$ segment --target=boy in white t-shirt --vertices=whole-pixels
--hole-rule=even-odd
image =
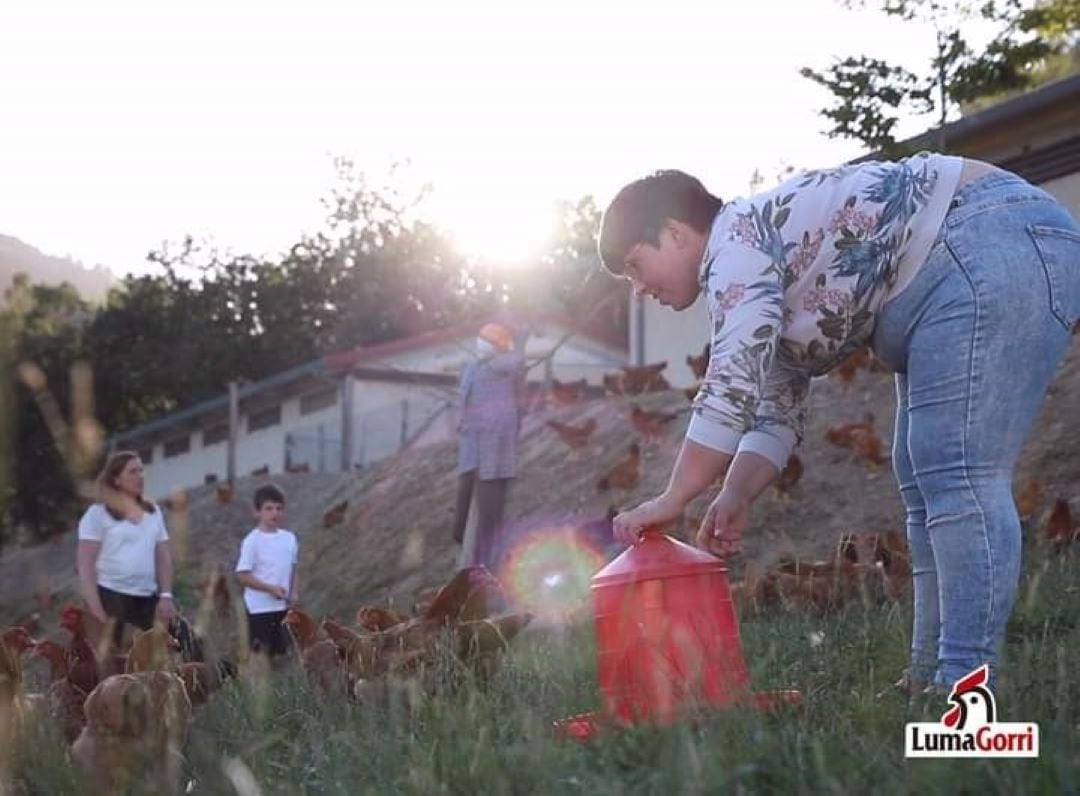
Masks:
[[[248,617],[249,643],[252,651],[277,656],[287,653],[289,645],[288,633],[282,623],[289,606],[298,603],[297,575],[298,547],[296,536],[291,532],[279,527],[284,514],[285,498],[283,491],[275,485],[269,484],[258,488],[254,495],[254,507],[258,525],[247,534],[242,542],[236,570],[238,582],[245,587],[243,595]]]

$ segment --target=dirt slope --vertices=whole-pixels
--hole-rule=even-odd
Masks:
[[[392,600],[407,606],[417,588],[443,581],[456,567],[459,549],[449,536],[456,482],[454,445],[446,444],[408,451],[365,472],[334,475],[300,474],[242,479],[231,504],[220,506],[211,487],[201,487],[191,492],[185,533],[183,517],[173,511],[169,521],[184,562],[184,581],[196,583],[210,565],[232,568],[240,539],[251,525],[250,498],[257,485],[271,479],[285,488],[288,496],[287,525],[301,537],[302,600],[314,611],[349,616],[363,602]],[[596,399],[571,407],[547,409],[530,416],[523,427],[520,474],[511,491],[508,516],[516,521],[509,536],[569,520],[578,525],[594,519],[590,534],[595,545],[603,545],[603,517],[610,505],[626,506],[659,492],[666,482],[687,418],[687,400],[679,391],[641,397]],[[830,378],[816,384],[806,444],[799,450],[806,472],[788,500],[777,500],[771,491],[756,505],[744,559],[764,563],[788,551],[822,556],[843,532],[903,527],[903,516],[890,469],[870,471],[846,451],[823,440],[824,429],[836,423],[858,421],[869,411],[888,448],[895,404],[891,376],[860,372],[849,388]],[[1080,341],[1078,337],[1052,387],[1018,467],[1017,484],[1033,476],[1046,483],[1043,512],[1055,496],[1080,497]],[[33,609],[32,594],[41,587],[62,595],[74,589],[74,532],[42,547],[5,551],[0,561],[0,622]],[[634,399],[647,409],[684,410],[658,444],[645,448],[642,480],[632,492],[598,493],[595,481],[636,439],[627,411]],[[574,456],[544,423],[550,417],[578,424],[591,416],[599,423],[590,451]],[[324,529],[322,512],[342,500],[350,502],[342,523]],[[700,516],[707,502],[703,498],[690,507],[688,516]]]

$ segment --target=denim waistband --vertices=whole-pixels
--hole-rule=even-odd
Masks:
[[[997,189],[1006,186],[1012,186],[1018,189],[1035,194],[1044,192],[1017,174],[999,169],[987,173],[965,184],[957,189],[950,204],[950,209],[974,202],[981,193]]]

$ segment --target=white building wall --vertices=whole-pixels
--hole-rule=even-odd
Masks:
[[[285,435],[291,429],[296,427],[300,418],[299,411],[299,397],[293,397],[280,401],[281,418],[278,424],[254,431],[250,430],[250,413],[242,412],[236,452],[236,473],[238,477],[250,475],[252,471],[269,466],[269,473],[281,473],[284,469]],[[258,411],[272,407],[273,402],[260,406]]]
[[[224,479],[227,445],[222,443],[204,447],[201,430],[179,430],[173,435],[166,436],[165,440],[172,440],[186,435],[189,439],[189,452],[170,457],[164,455],[164,442],[153,445],[153,458],[151,463],[145,467],[145,492],[154,499],[164,498],[172,491],[203,483],[206,474],[213,473]]]
[[[696,302],[684,311],[677,312],[651,299],[646,299],[642,305],[643,322],[644,364],[652,364],[666,361],[668,365],[663,374],[673,387],[682,388],[697,383],[685,357],[700,355],[710,337],[709,320],[706,300],[702,294]]]
[[[1043,183],[1041,187],[1053,195],[1070,209],[1075,218],[1080,219],[1080,172],[1072,174]]]
[[[353,442],[353,465],[366,466],[394,454],[406,440],[423,431],[424,444],[453,437],[453,408],[457,398],[456,381],[444,386],[358,380],[354,384],[352,412]],[[300,394],[281,399],[281,423],[254,431],[249,428],[250,412],[242,408],[237,438],[236,473],[240,477],[267,466],[272,474],[286,470],[286,450],[290,467],[306,463],[313,470],[335,472],[341,469],[342,419],[340,396],[334,405],[302,416]],[[557,325],[547,325],[529,338],[526,349],[528,359],[548,355],[556,344],[562,343],[552,359],[552,375],[563,382],[584,378],[591,384],[599,385],[605,373],[617,372],[626,362],[626,353],[579,335],[564,340],[565,330]],[[192,431],[177,431],[175,436],[189,435],[190,452],[165,459],[161,441],[154,444],[152,461],[146,468],[147,494],[162,499],[173,489],[199,486],[210,473],[222,482],[226,477],[227,443],[223,441],[204,447],[201,426]],[[473,338],[467,337],[360,363],[363,368],[457,375],[473,351]],[[541,364],[530,371],[529,380],[543,381],[547,368]],[[266,402],[260,409],[274,406]]]

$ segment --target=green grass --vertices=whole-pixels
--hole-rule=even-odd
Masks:
[[[587,624],[562,633],[534,633],[520,639],[494,682],[484,689],[469,684],[428,697],[397,686],[384,703],[363,705],[317,698],[295,670],[273,676],[265,687],[234,682],[197,715],[187,753],[194,794],[235,794],[225,769],[240,760],[265,794],[516,794],[879,793],[1080,793],[1080,685],[1073,673],[1080,667],[1080,562],[1076,557],[1050,560],[1036,556],[1029,560],[1012,622],[997,695],[1001,720],[1039,722],[1042,753],[1037,760],[906,760],[903,755],[903,722],[908,719],[906,702],[895,696],[877,697],[903,668],[910,624],[910,611],[897,606],[854,606],[824,619],[801,613],[743,621],[744,649],[755,688],[799,688],[806,698],[803,708],[771,714],[740,710],[699,714],[696,719],[666,729],[644,728],[607,733],[588,745],[554,739],[552,721],[598,707],[592,628]],[[77,780],[54,737],[42,731],[24,743],[17,773],[27,793],[78,793]],[[926,719],[937,719],[945,705],[926,705]]]

